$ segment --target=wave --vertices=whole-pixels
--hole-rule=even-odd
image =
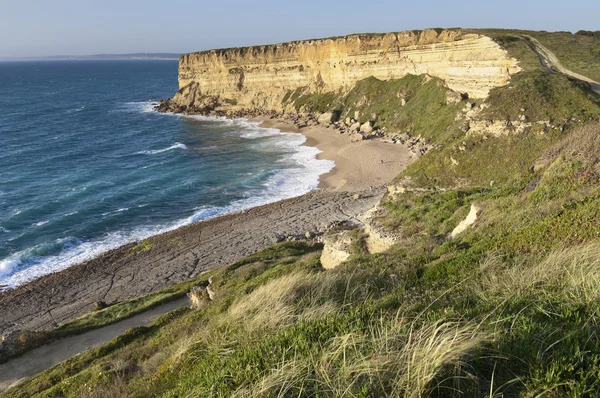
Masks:
[[[162,153],[176,149],[180,149],[185,150],[189,148],[184,144],[177,142],[175,144],[167,148],[156,150],[149,150],[137,152],[136,154],[141,155],[139,154],[152,155]]]
[[[120,208],[118,209],[113,211],[105,212],[107,213],[102,213],[102,216],[107,216],[107,215],[119,213],[124,212],[129,210],[129,208]]]
[[[79,112],[83,111],[85,108],[85,106],[81,106],[79,107],[67,110],[66,113],[70,113]]]
[[[197,222],[221,215],[243,211],[258,206],[302,195],[318,187],[320,176],[332,170],[335,165],[333,161],[316,159],[321,151],[314,147],[304,146],[306,139],[302,134],[282,132],[277,129],[259,127],[260,122],[254,122],[243,119],[227,119],[212,117],[184,115],[192,118],[228,124],[240,128],[233,130],[237,136],[251,140],[258,140],[266,147],[261,149],[267,150],[271,147],[287,154],[284,159],[280,160],[281,166],[270,175],[259,189],[253,189],[246,198],[237,200],[225,206],[200,206],[188,217],[164,224],[140,226],[129,231],[118,231],[109,233],[98,239],[86,241],[77,241],[71,238],[62,242],[63,247],[48,246],[55,249],[54,254],[36,248],[15,254],[0,262],[0,284],[15,287],[47,274],[60,271],[79,263],[90,260],[110,250],[182,227]],[[185,145],[178,142],[171,147],[159,150],[141,152],[145,154],[154,154],[176,149],[187,149]]]
[[[134,112],[151,113],[156,112],[155,108],[159,103],[155,101],[142,101],[140,102],[129,102],[121,104],[115,111],[120,112]]]

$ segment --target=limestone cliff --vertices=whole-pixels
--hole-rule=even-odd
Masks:
[[[504,49],[488,37],[456,30],[425,30],[372,35],[353,35],[337,38],[291,42],[282,44],[208,51],[188,54],[181,56],[179,66],[179,80],[180,92],[172,99],[176,104],[197,107],[201,107],[200,100],[209,96],[227,100],[243,107],[257,107],[276,110],[281,109],[282,100],[289,91],[306,86],[310,92],[345,92],[352,88],[356,82],[371,76],[384,80],[400,78],[408,74],[427,74],[443,79],[451,90],[467,94],[473,98],[485,98],[491,88],[507,84],[512,74],[520,70],[515,59],[509,57]]]

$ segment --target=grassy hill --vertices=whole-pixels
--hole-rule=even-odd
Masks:
[[[213,301],[205,300],[197,309],[181,309],[164,316],[149,326],[135,328],[108,344],[71,359],[28,380],[0,396],[9,397],[132,397],[161,396],[252,397],[256,396],[347,397],[594,396],[600,389],[600,239],[600,98],[581,83],[542,68],[535,53],[511,31],[486,31],[521,61],[522,71],[505,87],[494,89],[487,100],[476,102],[463,98],[448,102],[449,91],[439,79],[416,75],[385,82],[372,78],[359,82],[351,92],[303,95],[302,90],[290,92],[284,102],[306,111],[335,111],[363,122],[376,113],[376,123],[390,135],[405,133],[421,137],[436,147],[417,160],[394,182],[407,188],[405,193],[384,196],[378,220],[384,229],[398,237],[394,246],[382,254],[368,254],[362,230],[355,231],[354,255],[337,269],[324,271],[319,260],[323,245],[311,241],[281,243],[228,266],[144,298],[108,307],[62,327],[64,335],[108,323],[184,294],[191,286],[212,284],[217,295]],[[584,53],[597,39],[595,35],[528,32],[558,54],[563,64],[581,73],[595,70]],[[452,240],[448,235],[465,217],[473,205],[480,209],[475,225]],[[505,134],[473,132],[479,122],[508,122]],[[574,40],[582,47],[565,50],[577,55],[567,62],[557,48]]]

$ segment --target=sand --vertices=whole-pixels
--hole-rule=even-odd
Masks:
[[[299,129],[290,124],[276,120],[269,119],[262,122],[261,127],[267,127],[278,128],[283,131],[300,133],[307,137],[306,145],[315,146],[323,152],[318,155],[319,159],[334,160],[335,168],[329,173],[321,176],[320,188],[349,191],[359,191],[386,184],[395,178],[413,160],[412,153],[402,145],[395,144],[388,140],[376,139],[352,142],[347,134],[340,134],[336,129],[319,126],[312,126]]]
[[[97,301],[112,303],[138,297],[186,280],[203,272],[229,264],[243,257],[270,246],[283,237],[293,236],[302,238],[306,232],[321,233],[334,222],[355,220],[378,203],[385,190],[385,185],[404,169],[410,160],[409,151],[402,146],[378,140],[373,140],[351,143],[348,137],[328,128],[310,127],[298,130],[282,122],[267,120],[263,126],[280,128],[284,131],[299,132],[307,137],[306,145],[314,145],[322,151],[320,158],[335,160],[336,165],[332,172],[322,177],[321,188],[302,196],[251,209],[247,211],[223,216],[181,228],[150,239],[151,249],[147,251],[132,251],[133,244],[116,249],[87,262],[73,266],[63,271],[48,275],[12,290],[0,293],[0,335],[18,329],[40,330],[48,329],[89,312]]]

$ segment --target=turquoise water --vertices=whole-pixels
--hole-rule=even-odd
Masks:
[[[91,258],[116,247],[213,216],[303,194],[318,187],[318,176],[331,170],[333,162],[315,159],[319,150],[301,145],[305,139],[301,135],[260,128],[255,124],[242,120],[226,120],[158,114],[151,109],[157,99],[171,97],[177,88],[177,63],[164,61],[53,62],[0,63],[0,285],[14,286]]]

